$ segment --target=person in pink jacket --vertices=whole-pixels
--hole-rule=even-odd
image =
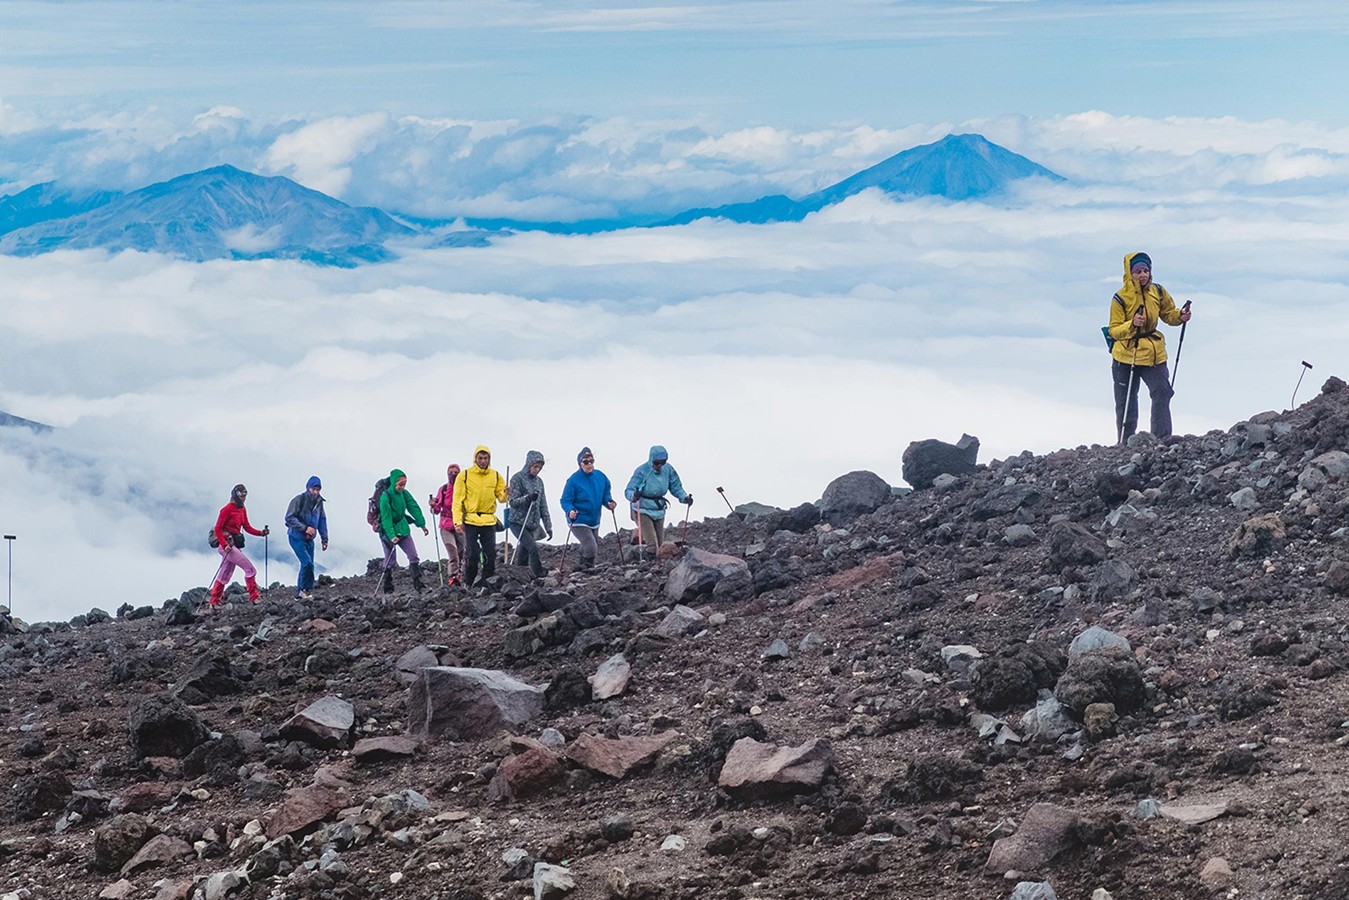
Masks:
[[[430,500],[430,511],[439,517],[438,527],[446,550],[448,565],[448,584],[453,586],[462,584],[464,562],[466,550],[466,537],[462,529],[455,526],[452,514],[454,483],[461,470],[460,466],[452,463],[447,468],[447,481]]]

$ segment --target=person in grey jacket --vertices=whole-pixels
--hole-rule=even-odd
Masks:
[[[524,468],[512,476],[509,483],[510,528],[520,542],[517,557],[519,565],[528,565],[534,576],[541,577],[545,571],[541,562],[537,540],[537,531],[541,525],[547,538],[552,539],[552,525],[544,490],[544,485],[539,475],[545,463],[544,454],[531,449],[527,454]]]

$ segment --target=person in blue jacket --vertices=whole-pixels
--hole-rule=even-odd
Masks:
[[[669,493],[681,502],[691,506],[693,502],[693,496],[686,492],[675,469],[669,463],[666,447],[655,445],[650,448],[648,461],[635,470],[625,489],[625,496],[630,502],[630,508],[633,521],[638,523],[642,543],[657,549],[663,541],[665,512],[668,505],[665,495]]]
[[[617,505],[611,494],[611,483],[607,476],[595,468],[595,460],[590,447],[583,447],[577,457],[579,469],[569,477],[561,494],[561,505],[572,533],[577,540],[581,569],[590,569],[594,564],[598,547],[598,533],[603,508],[615,509]]]
[[[288,540],[300,563],[295,594],[296,599],[308,599],[314,584],[315,537],[320,538],[322,550],[326,551],[328,544],[328,533],[324,499],[321,495],[321,482],[318,476],[311,476],[307,482],[305,491],[292,499],[286,512],[285,523],[288,528]]]

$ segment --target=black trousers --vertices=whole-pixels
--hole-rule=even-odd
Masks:
[[[1163,438],[1172,434],[1172,421],[1169,403],[1174,393],[1171,387],[1168,367],[1165,362],[1152,366],[1135,366],[1112,359],[1112,366],[1117,432],[1121,442],[1136,432],[1138,420],[1138,399],[1140,382],[1146,384],[1150,395],[1150,431],[1155,437]]]
[[[541,577],[544,573],[537,541],[533,533],[533,529],[524,529],[514,523],[510,526],[512,532],[516,535],[519,545],[517,564],[524,566],[528,566],[535,577]]]
[[[483,578],[491,578],[495,573],[495,564],[496,560],[495,541],[496,532],[495,525],[482,526],[466,524],[464,528],[466,539],[466,561],[464,569],[466,586],[471,586],[475,583],[479,570],[479,563],[481,554]]]

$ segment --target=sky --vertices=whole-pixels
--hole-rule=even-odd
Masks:
[[[1349,129],[1336,75],[1348,12],[1325,3],[820,3],[761,2],[658,6],[566,3],[8,3],[0,6],[0,196],[40,182],[125,190],[222,162],[294,179],[347,201],[426,217],[507,216],[572,219],[713,205],[779,192],[800,196],[946,132],[975,131],[1067,177],[1063,184],[1027,183],[994,204],[892,199],[871,191],[795,223],[751,227],[716,221],[588,236],[520,234],[482,248],[412,249],[390,263],[343,271],[278,261],[192,263],[144,254],[64,253],[0,260],[0,410],[57,426],[49,435],[0,428],[0,529],[14,534],[14,611],[30,621],[160,602],[209,579],[216,563],[203,538],[234,482],[248,483],[253,522],[272,525],[270,579],[293,583],[293,561],[280,533],[284,507],[312,473],[323,477],[334,541],[319,562],[337,575],[360,571],[378,546],[362,515],[374,479],[397,465],[422,500],[483,441],[502,470],[539,448],[554,499],[584,444],[620,488],[652,443],[664,443],[695,499],[694,518],[725,511],[718,495],[788,506],[816,498],[837,474],[867,468],[900,485],[900,454],[911,440],[979,435],[983,460],[1113,440],[1108,358],[1099,333],[1127,251],[1148,250],[1159,282],[1195,309],[1177,376],[1176,429],[1200,434],[1288,404],[1303,358],[1315,364],[1299,402],[1339,369],[1349,328]]]

